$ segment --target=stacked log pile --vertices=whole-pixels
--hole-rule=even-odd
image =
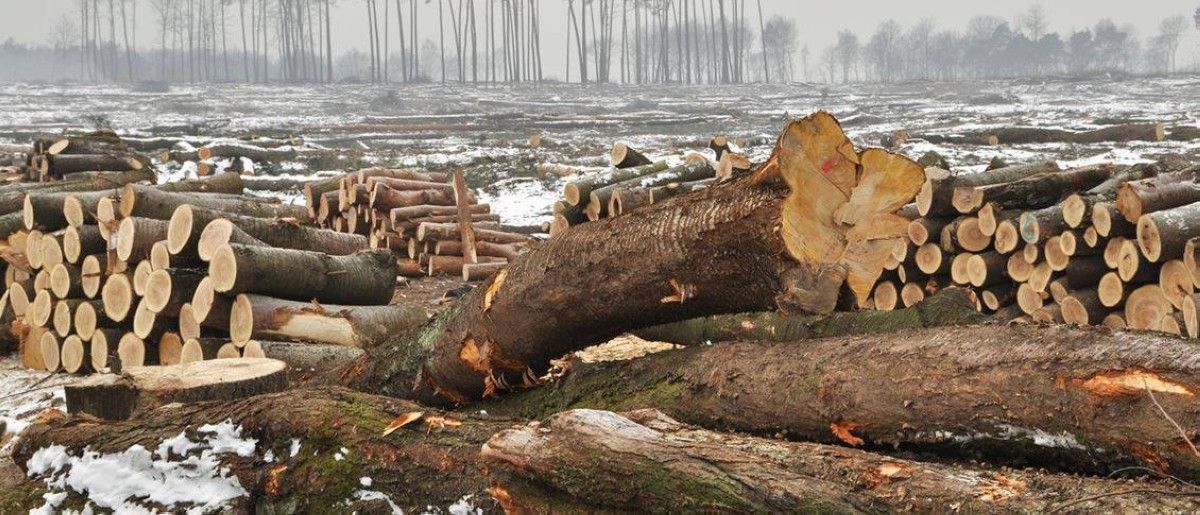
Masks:
[[[700,189],[730,178],[734,173],[750,171],[750,160],[724,135],[718,135],[709,140],[708,147],[716,154],[716,164],[697,152],[688,154],[679,165],[671,166],[664,160],[653,161],[623,142],[615,144],[610,152],[609,161],[611,168],[596,171],[569,182],[564,187],[563,198],[553,206],[554,220],[550,227],[551,237],[560,234],[571,226],[627,213],[639,207],[653,204],[674,196]]]
[[[461,275],[464,281],[481,281],[499,270],[534,241],[530,234],[541,229],[501,225],[500,216],[492,213],[490,205],[479,203],[477,195],[468,188],[460,171],[450,174],[399,169],[370,168],[306,184],[303,190],[308,212],[318,226],[339,232],[367,237],[371,248],[391,250],[399,256],[400,274],[407,277],[446,275]]]
[[[868,304],[880,311],[912,306],[928,294],[953,284],[974,290],[980,311],[1001,313],[1005,318],[1159,331],[1196,338],[1200,334],[1195,295],[1200,283],[1196,253],[1200,232],[1200,167],[1170,161],[1129,166],[1097,165],[1062,170],[1053,162],[1008,166],[973,174],[953,174],[941,168],[927,168],[927,179],[914,203],[900,212],[912,219],[907,230],[908,240],[894,250]]]
[[[175,364],[221,358],[265,357],[262,338],[362,347],[378,342],[399,327],[407,327],[426,318],[423,309],[389,305],[397,279],[397,264],[391,252],[370,250],[367,237],[315,227],[306,208],[246,197],[241,176],[230,173],[154,186],[154,173],[148,169],[71,173],[47,186],[27,185],[14,194],[16,211],[5,216],[3,257],[6,264],[6,290],[1,298],[3,338],[18,345],[23,363],[30,368],[75,373],[119,371],[125,367]],[[53,151],[59,146],[35,143],[34,157],[42,145]]]

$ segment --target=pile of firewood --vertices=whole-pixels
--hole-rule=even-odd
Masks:
[[[912,306],[932,292],[952,284],[974,289],[980,311],[1001,313],[1005,318],[1159,331],[1196,338],[1200,334],[1195,295],[1200,279],[1195,250],[1200,240],[1200,192],[1200,168],[1175,158],[1152,164],[1121,166],[1102,164],[1062,170],[1053,162],[1006,166],[974,174],[951,174],[944,163],[926,168],[927,179],[915,202],[900,212],[913,219],[907,230],[908,241],[896,248],[869,300],[863,302],[881,310]],[[940,161],[934,155],[922,164]]]
[[[468,189],[461,172],[451,174],[394,169],[370,168],[306,184],[304,192],[308,212],[318,226],[344,233],[368,236],[371,248],[391,250],[406,258],[399,262],[401,275],[411,277],[442,275],[461,275],[464,281],[482,280],[504,266],[533,240],[529,233],[541,232],[540,228],[502,225],[499,215],[493,214],[489,205],[479,203],[476,194]]]
[[[550,227],[550,235],[557,235],[571,226],[608,217],[621,215],[639,207],[652,204],[677,195],[700,189],[729,178],[736,172],[750,171],[751,164],[746,155],[724,135],[716,135],[709,141],[708,146],[716,154],[716,164],[701,154],[689,153],[678,166],[669,166],[666,160],[653,161],[625,143],[615,143],[609,157],[610,169],[598,171],[569,182],[564,188],[563,199],[554,204],[554,220]]]

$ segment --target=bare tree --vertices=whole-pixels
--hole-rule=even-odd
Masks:
[[[1159,36],[1164,47],[1166,64],[1168,73],[1174,73],[1177,69],[1176,56],[1184,33],[1187,27],[1188,21],[1184,15],[1176,15],[1167,18],[1162,21],[1160,25],[1160,32]]]
[[[1048,24],[1046,11],[1043,5],[1039,3],[1034,3],[1025,12],[1020,15],[1019,20],[1021,29],[1025,32],[1029,39],[1036,42],[1046,33]]]

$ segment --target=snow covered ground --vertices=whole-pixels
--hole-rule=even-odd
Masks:
[[[0,460],[7,460],[18,435],[26,427],[40,414],[49,409],[64,409],[65,402],[62,385],[74,381],[74,377],[61,374],[54,375],[25,368],[15,355],[0,356],[0,437]]]
[[[271,86],[241,85],[176,86],[170,93],[136,93],[117,86],[0,85],[0,142],[27,142],[33,135],[108,124],[129,135],[183,135],[209,139],[251,135],[303,138],[310,148],[345,150],[337,159],[287,163],[259,172],[298,178],[325,170],[375,165],[415,167],[442,170],[463,167],[473,187],[484,187],[483,196],[508,223],[526,224],[549,220],[550,209],[566,179],[536,175],[537,163],[597,166],[613,142],[626,141],[650,156],[679,156],[702,149],[715,132],[751,140],[744,148],[756,159],[768,155],[774,137],[788,118],[824,109],[848,121],[845,128],[857,145],[879,145],[881,137],[902,129],[914,134],[953,134],[996,127],[1023,126],[1085,130],[1116,121],[1159,121],[1170,127],[1200,123],[1200,78],[996,81],[961,84],[696,86],[692,87],[547,85],[464,87],[455,84],[411,86],[353,85]],[[943,154],[956,169],[981,170],[995,156],[1012,163],[1052,158],[1067,166],[1106,161],[1133,163],[1172,153],[1200,155],[1200,141],[1092,145],[1054,144],[997,146],[939,145],[912,139],[899,149],[914,158],[931,149]],[[169,176],[183,176],[196,171],[187,165],[168,167]],[[540,134],[546,142],[536,150],[528,145],[530,134]],[[278,195],[295,203],[298,193]]]

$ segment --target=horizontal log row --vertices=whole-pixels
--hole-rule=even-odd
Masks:
[[[371,168],[308,183],[304,189],[308,211],[321,227],[368,238],[371,248],[389,250],[397,255],[401,275],[408,277],[447,275],[461,276],[464,281],[478,281],[486,278],[517,256],[532,240],[528,233],[545,232],[543,227],[515,227],[502,225],[499,216],[492,213],[490,205],[479,203],[476,195],[463,183],[457,186],[452,177],[442,173],[397,169]]]
[[[978,310],[1017,320],[1109,326],[1124,329],[1159,331],[1194,338],[1200,336],[1196,292],[1200,285],[1200,268],[1195,249],[1200,243],[1200,167],[1170,162],[1119,167],[1106,164],[1063,170],[1051,162],[1002,167],[973,174],[953,174],[941,168],[927,168],[927,180],[912,209],[901,212],[915,212],[907,229],[908,241],[894,250],[872,295],[874,309],[888,310],[911,306],[933,292],[952,284],[974,290]]]
[[[611,152],[609,169],[594,170],[567,183],[564,188],[563,198],[553,206],[554,219],[549,228],[552,237],[574,225],[620,215],[674,196],[707,187],[734,174],[750,170],[751,163],[735,144],[722,135],[717,135],[709,141],[708,147],[717,154],[716,165],[703,155],[695,153],[688,154],[680,165],[669,166],[665,160],[652,161],[623,142],[615,144]]]

